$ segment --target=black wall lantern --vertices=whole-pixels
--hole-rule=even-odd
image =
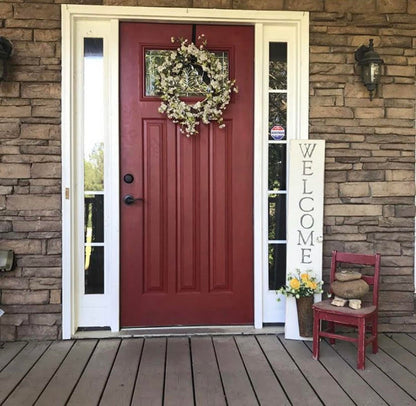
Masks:
[[[13,47],[11,42],[7,39],[4,37],[0,37],[0,80],[3,80],[5,76],[6,70],[6,61],[10,56],[12,52]]]
[[[355,51],[355,58],[361,68],[361,78],[364,84],[367,88],[369,92],[371,101],[373,98],[373,92],[375,91],[380,80],[381,72],[381,66],[384,62],[380,57],[377,52],[374,52],[373,39],[369,39],[369,46],[363,45]]]

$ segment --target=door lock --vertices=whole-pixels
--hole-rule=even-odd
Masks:
[[[128,173],[124,175],[123,179],[125,183],[129,184],[133,183],[134,179],[134,176],[132,174]]]
[[[141,198],[136,198],[133,196],[129,194],[126,194],[123,199],[125,204],[130,205],[137,201],[142,201],[145,199]]]

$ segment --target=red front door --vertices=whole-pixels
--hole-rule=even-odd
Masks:
[[[205,34],[208,50],[225,51],[228,56],[230,77],[236,79],[239,93],[232,96],[232,100],[224,114],[225,128],[220,130],[217,124],[201,125],[198,134],[188,138],[180,132],[178,127],[158,111],[160,98],[146,95],[144,57],[149,50],[172,49],[171,37],[192,39],[192,25],[172,24],[121,23],[120,36],[121,202],[121,323],[122,327],[141,326],[243,324],[253,323],[253,72],[253,28],[245,26],[228,26],[196,25],[196,35]],[[127,194],[143,199],[127,205],[123,200]]]

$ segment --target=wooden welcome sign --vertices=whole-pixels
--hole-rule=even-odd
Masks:
[[[290,142],[288,159],[289,159],[288,214],[287,241],[287,273],[294,272],[298,269],[302,271],[312,270],[320,281],[322,277],[322,252],[323,230],[323,205],[324,181],[325,140],[292,140]],[[301,339],[299,332],[295,297],[286,297],[285,337],[289,339]],[[319,301],[321,295],[315,295],[315,301]]]

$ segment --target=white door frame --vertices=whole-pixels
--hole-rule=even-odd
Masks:
[[[111,288],[108,293],[108,304],[98,310],[106,315],[106,324],[114,331],[119,331],[119,222],[119,210],[118,105],[118,80],[119,76],[118,57],[118,30],[120,21],[211,23],[209,24],[241,24],[254,26],[255,31],[254,124],[254,253],[254,328],[261,328],[263,324],[263,275],[268,272],[267,253],[267,195],[263,192],[267,186],[267,126],[267,109],[264,105],[265,91],[265,76],[268,66],[264,66],[265,42],[265,31],[269,40],[279,41],[279,33],[275,39],[271,27],[286,27],[294,34],[295,51],[293,58],[295,70],[293,78],[291,138],[308,139],[309,47],[309,13],[305,12],[169,8],[102,6],[62,5],[62,222],[63,244],[62,337],[67,340],[73,336],[78,325],[75,279],[76,271],[82,261],[82,248],[80,244],[80,224],[81,202],[77,185],[77,167],[80,159],[79,154],[80,134],[77,123],[75,43],[80,24],[86,21],[93,27],[95,22],[107,27],[106,37],[109,45],[108,62],[108,98],[106,108],[109,114],[106,122],[108,147],[105,157],[107,164],[105,169],[107,178],[105,188],[118,192],[110,194],[106,202],[108,215],[104,219],[107,232],[106,246],[111,246],[111,254],[105,259],[106,281]]]

